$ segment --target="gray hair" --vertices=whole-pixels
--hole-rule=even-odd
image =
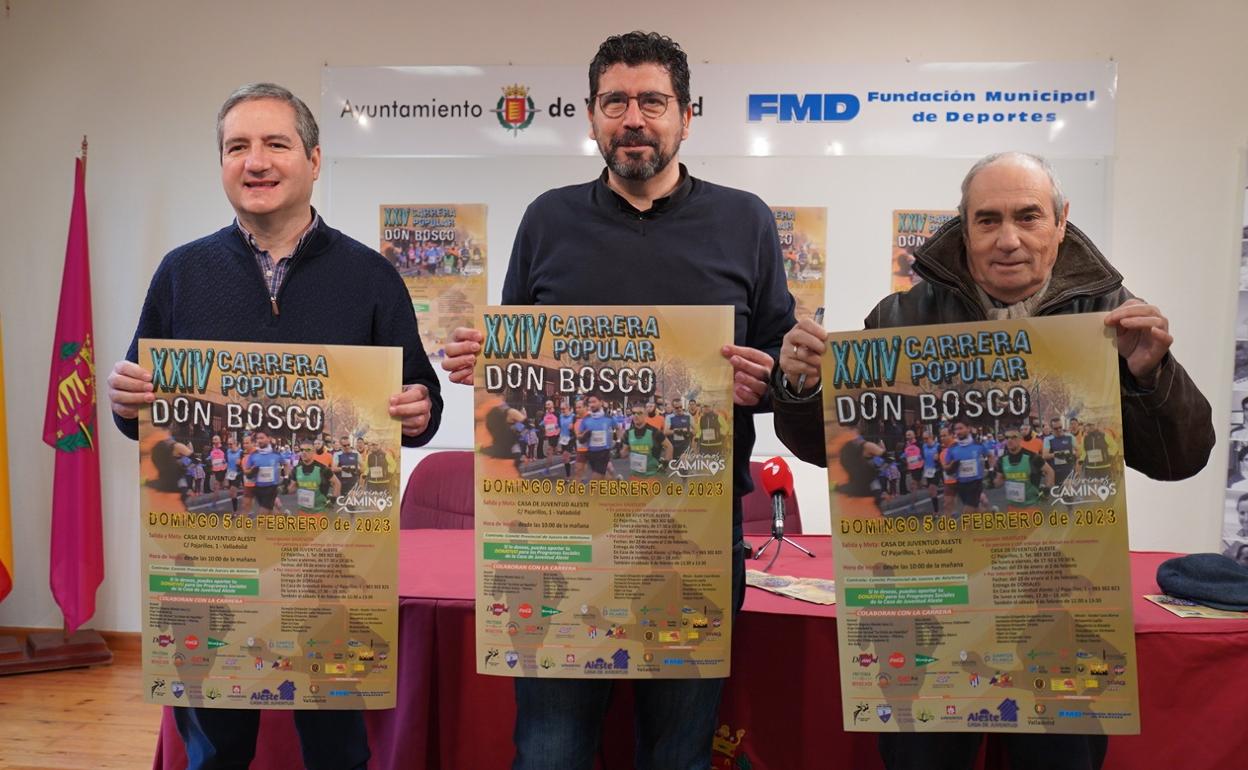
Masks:
[[[964,228],[967,226],[967,210],[968,192],[973,180],[980,171],[997,162],[1010,160],[1033,164],[1042,170],[1050,181],[1052,192],[1052,203],[1056,222],[1060,223],[1066,200],[1059,181],[1053,168],[1047,160],[1040,156],[1023,152],[1012,151],[989,154],[977,161],[967,173],[961,184],[961,197],[958,207],[958,213]]]
[[[239,87],[230,95],[220,108],[217,117],[216,129],[219,158],[223,151],[223,123],[226,116],[234,107],[243,102],[264,99],[274,99],[290,105],[294,111],[296,130],[304,147],[305,154],[310,158],[314,149],[319,146],[319,129],[313,114],[306,104],[289,90],[279,85],[271,83],[251,83]]]

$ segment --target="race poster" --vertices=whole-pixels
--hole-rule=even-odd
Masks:
[[[780,240],[784,268],[789,290],[796,302],[795,312],[798,318],[813,317],[817,309],[824,306],[825,269],[827,254],[827,207],[772,207]]]
[[[892,216],[891,292],[905,292],[922,280],[912,269],[915,259],[914,254],[916,249],[923,244],[944,224],[957,215],[956,210],[894,210]]]
[[[581,678],[695,678],[728,676],[731,638],[732,372],[719,350],[733,339],[733,315],[730,307],[541,307],[487,307],[482,322],[484,341],[475,369],[477,672],[512,677]]]
[[[836,577],[844,729],[883,732],[984,731],[1032,733],[1135,734],[1139,728],[1137,661],[1132,619],[1117,352],[1102,313],[964,324],[923,326],[833,334],[823,361],[824,412]]]
[[[141,339],[138,364],[151,372],[156,400],[139,414],[139,442],[144,691],[148,702],[179,706],[268,709],[392,709],[395,699],[400,424],[388,416],[388,398],[401,389],[402,361],[399,348],[323,346]]]
[[[487,283],[487,257],[486,204],[382,204],[379,209],[380,231],[380,253],[394,265],[404,279],[416,313],[423,345],[430,359],[435,360],[445,357],[444,346],[454,327],[472,327],[486,303]]]

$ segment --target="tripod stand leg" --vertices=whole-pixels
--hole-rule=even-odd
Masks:
[[[767,540],[754,555],[753,559],[757,560],[761,559],[764,551],[773,543],[778,543],[778,540],[773,536]],[[779,545],[777,545],[777,552],[779,549]]]
[[[782,541],[791,545],[804,553],[813,559],[815,556],[812,552],[787,537],[782,537]],[[778,553],[779,548],[777,550]]]

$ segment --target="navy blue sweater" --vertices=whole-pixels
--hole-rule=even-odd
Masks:
[[[794,301],[788,291],[773,212],[756,195],[692,178],[682,165],[682,182],[670,196],[656,200],[650,210],[641,213],[608,187],[605,174],[593,182],[555,189],[542,194],[528,207],[517,232],[501,299],[505,305],[728,305],[733,307],[735,344],[760,349],[777,359],[782,337],[795,324]],[[753,414],[770,410],[769,399],[752,408],[734,407],[734,495],[738,498],[753,489],[748,466],[755,438]]]
[[[234,224],[171,251],[162,261],[152,279],[126,359],[138,362],[138,338],[204,340],[237,342],[391,346],[403,348],[403,382],[425,384],[433,404],[428,428],[418,437],[403,437],[404,446],[421,446],[431,440],[440,423],[442,404],[439,382],[422,346],[412,305],[402,278],[384,257],[321,221],[297,252],[276,298],[279,313],[274,314],[265,281],[250,247]],[[115,422],[124,434],[137,439],[137,419],[123,420],[114,413]]]

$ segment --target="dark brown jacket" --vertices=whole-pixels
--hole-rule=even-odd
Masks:
[[[1141,388],[1120,358],[1121,401],[1125,460],[1128,465],[1157,480],[1177,480],[1193,476],[1204,467],[1215,441],[1210,404],[1174,357],[1167,354],[1159,367],[1156,384],[1150,391]],[[953,218],[916,251],[915,271],[924,281],[908,291],[895,293],[882,300],[864,320],[867,329],[986,320],[966,264],[960,218]],[[1108,312],[1134,296],[1122,286],[1122,278],[1084,233],[1068,223],[1047,291],[1036,310],[1036,316],[1098,312]],[[778,365],[772,378],[775,429],[779,438],[798,458],[824,467],[826,463],[821,398],[795,399],[779,383]]]

